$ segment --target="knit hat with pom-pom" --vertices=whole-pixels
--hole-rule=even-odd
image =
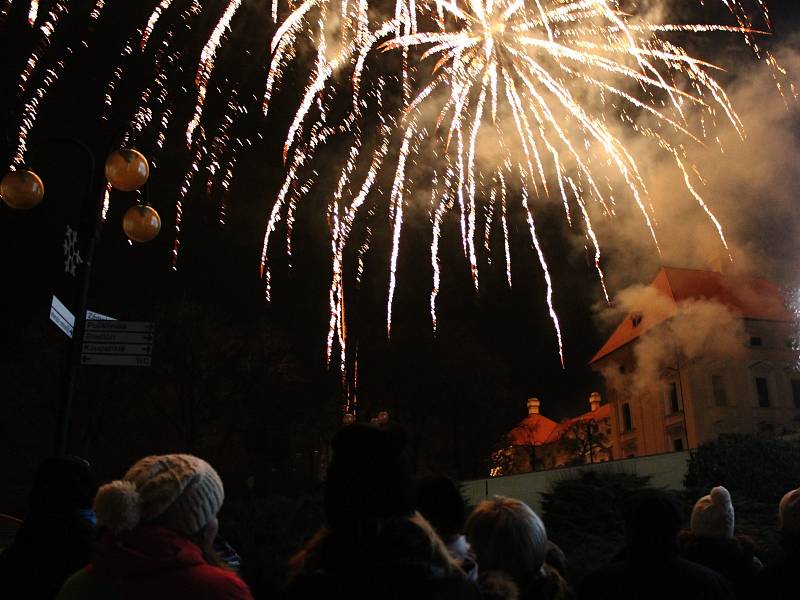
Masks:
[[[725,487],[719,486],[713,488],[710,493],[697,501],[692,512],[690,524],[692,532],[696,535],[704,537],[727,538],[733,537],[735,520],[733,507],[730,494]]]
[[[796,535],[800,535],[800,488],[787,492],[782,498],[779,505],[779,517],[780,527],[784,532]]]
[[[208,463],[192,455],[174,454],[145,457],[130,468],[123,479],[101,486],[95,497],[94,504],[98,525],[116,533],[132,530],[140,524],[150,524],[159,525],[187,535],[192,535],[204,527],[220,510],[224,497],[223,485],[217,473]]]

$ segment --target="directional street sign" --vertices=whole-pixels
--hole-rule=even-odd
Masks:
[[[92,366],[139,366],[143,367],[147,366],[151,366],[151,356],[124,355],[104,354],[82,354],[81,361],[82,364]]]
[[[54,295],[52,299],[50,311],[50,319],[70,338],[72,338],[75,318],[71,311]]]
[[[112,366],[150,366],[155,326],[153,322],[102,320],[87,321],[82,348],[81,363],[85,365]]]
[[[50,313],[50,319],[70,338],[72,338],[75,318],[72,312],[54,295],[52,298]],[[115,319],[106,315],[89,310],[86,311],[87,326],[88,328],[88,321],[97,320],[101,320],[114,321]]]
[[[155,328],[154,322],[140,321],[93,320],[86,323],[86,331],[115,331],[137,333],[153,332]]]
[[[84,342],[82,350],[84,353],[107,354],[136,354],[149,355],[152,351],[152,346],[148,344],[104,344],[88,343]]]
[[[86,310],[86,320],[116,320],[115,318],[99,313],[90,310]]]
[[[84,342],[88,342],[105,344],[114,343],[149,344],[154,340],[154,333],[136,333],[120,332],[98,331],[86,331],[84,337]]]

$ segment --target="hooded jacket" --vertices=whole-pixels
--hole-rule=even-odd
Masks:
[[[208,564],[200,548],[182,535],[167,529],[153,526],[141,526],[120,536],[106,535],[98,542],[96,555],[91,564],[68,579],[58,596],[58,600],[97,599],[111,600],[134,599],[155,600],[181,598],[191,598],[195,600],[253,600],[249,589],[233,572]]]

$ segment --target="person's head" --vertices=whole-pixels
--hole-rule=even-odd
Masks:
[[[643,490],[634,493],[629,496],[624,504],[624,515],[626,534],[629,546],[634,550],[639,550],[661,552],[671,552],[677,549],[677,536],[681,526],[682,518],[680,503],[673,494],[659,490]]]
[[[333,456],[328,469],[324,495],[326,520],[329,527],[348,526],[354,522],[366,519],[380,519],[411,516],[415,511],[413,469],[405,451],[407,440],[403,431],[395,427],[380,428],[361,424],[353,424],[343,428],[335,435],[332,442]]]
[[[700,537],[723,538],[732,538],[734,534],[734,510],[728,490],[721,486],[712,488],[709,495],[701,497],[695,504],[691,515],[690,526],[692,533]]]
[[[92,505],[92,500],[96,489],[88,462],[80,458],[69,456],[47,458],[39,465],[34,480],[30,496],[29,503],[31,512],[42,510],[50,511],[65,510],[78,510],[89,509]]]
[[[456,484],[450,479],[444,476],[430,476],[417,480],[416,495],[417,509],[443,539],[447,540],[460,535],[463,529],[466,515],[465,502]]]
[[[784,537],[794,540],[800,541],[800,488],[788,492],[783,496],[779,504],[779,526]]]
[[[122,479],[100,486],[94,502],[98,526],[117,534],[132,530],[141,525],[156,525],[175,531],[193,540],[204,548],[210,548],[217,531],[216,516],[222,505],[224,498],[223,484],[215,470],[203,460],[192,455],[173,454],[145,457],[132,466]]]
[[[502,571],[508,573],[523,590],[531,580],[538,576],[544,563],[547,550],[547,537],[544,525],[535,512],[519,500],[497,496],[492,499],[481,502],[467,519],[465,531],[468,540],[476,556],[480,571]]]

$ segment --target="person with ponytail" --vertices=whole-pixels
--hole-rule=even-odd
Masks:
[[[171,598],[253,600],[248,588],[211,550],[218,526],[217,516],[224,499],[223,485],[216,471],[203,460],[191,455],[173,454],[145,457],[130,468],[123,479],[101,486],[95,497],[94,506],[100,535],[92,563],[67,580],[58,596],[58,600],[87,599],[136,599],[155,600]]]

